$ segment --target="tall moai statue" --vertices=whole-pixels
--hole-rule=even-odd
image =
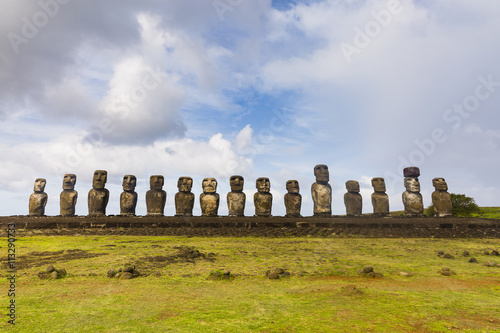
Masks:
[[[123,186],[123,191],[120,196],[120,214],[124,216],[135,216],[135,212],[137,203],[137,199],[138,195],[135,191],[137,181],[136,176],[132,175],[125,175],[123,179],[122,188]]]
[[[284,199],[286,210],[286,217],[301,217],[300,211],[301,209],[302,197],[299,192],[300,191],[299,184],[297,180],[288,180],[286,184],[287,193],[285,194]]]
[[[452,207],[451,194],[447,192],[448,188],[447,184],[444,178],[434,178],[432,182],[435,190],[432,194],[432,202],[434,206],[434,215],[440,217],[452,216]]]
[[[245,205],[246,201],[246,195],[243,191],[244,184],[244,180],[242,176],[236,175],[232,175],[230,179],[231,192],[228,192],[227,194],[228,216],[244,216]]]
[[[107,179],[107,171],[103,170],[95,170],[93,177],[93,188],[89,191],[88,196],[88,202],[89,216],[95,217],[98,216],[106,216],[106,209],[109,199],[109,191],[105,187]]]
[[[215,178],[205,178],[202,182],[202,186],[203,192],[200,196],[200,204],[202,216],[218,216],[219,200],[219,195],[216,191],[217,187],[217,182]]]
[[[332,189],[329,183],[329,173],[328,166],[321,164],[314,167],[314,174],[316,178],[316,182],[312,184],[311,189],[311,193],[314,204],[314,217],[331,217]]]
[[[45,207],[47,203],[48,199],[48,195],[44,191],[46,184],[46,179],[42,178],[36,178],[34,185],[34,193],[31,194],[29,200],[29,216],[45,216]]]
[[[362,216],[362,197],[359,192],[360,192],[359,181],[350,180],[345,183],[347,191],[344,196],[344,200],[346,211],[347,216]]]
[[[177,184],[179,192],[175,194],[175,202],[176,212],[175,216],[191,217],[194,214],[192,214],[194,203],[194,199],[195,197],[193,193],[191,193],[192,185],[193,181],[191,177],[180,177]]]
[[[374,193],[372,193],[371,198],[373,209],[373,214],[380,216],[389,216],[389,198],[386,192],[386,187],[384,178],[376,177],[371,180],[372,187],[374,188]]]
[[[271,216],[272,206],[272,195],[270,192],[270,182],[269,178],[261,177],[256,180],[256,187],[258,192],[255,193],[254,196],[255,216],[262,217],[266,217]]]
[[[418,178],[420,175],[420,171],[418,167],[407,167],[403,169],[404,177],[404,183],[406,190],[402,195],[402,198],[404,206],[404,211],[406,216],[423,216],[423,201],[422,196],[420,193],[420,184]]]
[[[150,189],[146,193],[146,198],[147,216],[164,216],[164,210],[167,196],[166,192],[162,189],[164,184],[164,177],[161,175],[152,175],[150,178]]]
[[[76,174],[65,174],[64,177],[62,186],[63,190],[60,195],[60,216],[75,216],[75,209],[78,196],[78,192],[74,189],[76,182]]]

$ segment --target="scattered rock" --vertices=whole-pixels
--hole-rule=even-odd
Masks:
[[[124,279],[131,279],[133,278],[133,274],[132,273],[127,271],[128,272],[122,272],[121,275],[121,277],[119,278]]]
[[[484,250],[484,255],[490,255],[490,252],[486,250],[485,252]]]
[[[107,273],[108,278],[112,278],[116,275],[116,271],[113,269],[109,269]]]
[[[444,255],[444,251],[438,251],[438,254],[436,255],[440,256]]]
[[[375,272],[372,266],[367,266],[362,269],[358,271],[359,274],[366,277],[373,278],[380,278],[384,275],[378,272]]]
[[[451,254],[447,253],[445,253],[442,257],[442,258],[449,259],[454,259],[454,258]]]
[[[465,257],[469,257],[470,255],[469,251],[465,251],[461,254]]]
[[[41,279],[46,279],[48,278],[57,279],[65,277],[67,273],[65,269],[58,270],[52,265],[48,265],[46,268],[45,272],[42,272],[38,273],[38,277]]]
[[[415,273],[402,271],[398,273],[400,274],[398,275],[406,277],[413,276],[414,274]]]
[[[475,257],[471,257],[469,260],[469,263],[478,263],[477,259]]]
[[[53,265],[48,265],[46,268],[46,272],[50,274],[51,273],[56,270]]]
[[[235,276],[231,274],[232,273],[228,270],[223,270],[219,269],[217,270],[211,271],[209,275],[209,279],[214,280],[230,280],[234,279]]]
[[[50,278],[54,279],[58,279],[59,277],[58,272],[54,270],[54,271],[51,272],[49,276],[50,276]]]
[[[441,274],[441,275],[448,276],[456,275],[456,273],[455,272],[450,270],[451,269],[447,267],[443,267],[440,271],[437,272]]]
[[[277,279],[289,277],[291,274],[287,271],[285,269],[279,268],[277,268],[272,271],[270,270],[266,271],[266,276],[270,279]]]
[[[278,273],[274,272],[270,273],[268,275],[269,280],[270,279],[280,279],[280,275]]]
[[[363,272],[366,273],[374,272],[373,271],[373,267],[369,266],[367,266],[363,268]]]
[[[135,266],[127,266],[124,268],[120,268],[116,270],[114,269],[109,269],[107,273],[107,277],[109,278],[113,278],[130,279],[138,277],[141,275],[140,272],[135,269]]]
[[[495,267],[500,266],[500,264],[499,266],[496,262],[490,261],[486,262],[485,261],[485,266],[490,267]]]
[[[491,255],[499,256],[500,254],[497,250],[493,250],[492,252],[491,250]]]

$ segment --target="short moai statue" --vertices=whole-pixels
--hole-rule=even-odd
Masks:
[[[60,195],[60,216],[75,216],[75,212],[76,204],[78,196],[78,192],[74,189],[76,182],[76,174],[65,174],[64,177],[62,186],[63,190]]]
[[[29,216],[45,216],[45,207],[47,203],[48,199],[48,195],[44,191],[46,184],[46,179],[42,178],[36,178],[34,185],[34,193],[31,194],[29,200]]]
[[[448,188],[447,184],[444,178],[434,178],[432,182],[435,190],[432,194],[432,201],[434,208],[434,215],[438,217],[444,217],[452,215],[452,207],[451,194],[447,192]]]
[[[162,189],[164,184],[164,177],[161,175],[152,175],[150,178],[150,189],[146,193],[146,198],[147,216],[163,216],[167,196],[166,192]]]
[[[95,170],[93,177],[93,188],[89,191],[88,196],[88,204],[89,216],[93,217],[104,216],[106,215],[106,209],[109,199],[109,191],[105,187],[107,179],[107,171],[103,170]]]
[[[135,216],[135,212],[137,203],[137,199],[138,195],[135,191],[137,181],[136,176],[132,175],[125,175],[123,178],[123,184],[122,182],[123,191],[120,196],[120,215],[125,216]]]
[[[286,210],[286,217],[301,217],[300,210],[301,212],[302,195],[298,192],[300,191],[299,184],[297,180],[288,180],[286,184],[287,193],[284,195],[284,199]]]
[[[190,217],[194,214],[192,214],[194,203],[195,195],[191,192],[192,186],[193,181],[191,177],[180,177],[177,184],[179,192],[175,194],[175,202],[176,212],[175,216]]]
[[[423,216],[423,201],[422,196],[420,193],[420,184],[418,178],[420,175],[420,171],[418,167],[408,167],[404,169],[404,183],[406,190],[402,195],[405,216]]]
[[[371,182],[374,189],[374,193],[372,193],[371,197],[373,209],[373,214],[380,216],[389,216],[389,198],[386,192],[386,187],[384,178],[378,177],[374,177],[376,178],[372,178]]]
[[[236,175],[232,175],[230,179],[231,192],[228,192],[227,194],[228,216],[244,216],[245,205],[246,201],[246,195],[243,191],[244,184],[244,180],[242,176]]]
[[[360,193],[359,181],[350,180],[345,183],[347,191],[344,196],[344,200],[346,211],[347,216],[362,216],[362,197]]]
[[[254,196],[255,216],[260,217],[267,217],[271,216],[272,206],[272,195],[270,192],[270,182],[269,178],[261,177],[256,180],[256,187],[258,192],[255,193]]]
[[[314,204],[314,208],[313,212],[315,217],[331,217],[332,193],[332,189],[329,183],[329,173],[328,166],[322,164],[314,166],[314,174],[316,178],[316,182],[311,185],[311,193]]]
[[[203,193],[200,196],[200,205],[202,213],[202,216],[218,216],[219,200],[219,195],[216,191],[217,187],[217,182],[215,178],[205,178],[202,182]]]

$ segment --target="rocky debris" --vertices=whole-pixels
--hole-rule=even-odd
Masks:
[[[440,257],[444,255],[444,251],[438,251],[437,257],[438,255]]]
[[[120,268],[117,270],[113,269],[109,269],[107,273],[107,277],[109,278],[113,278],[130,279],[135,278],[141,275],[139,271],[135,269],[135,266],[127,266],[124,268]]]
[[[341,293],[349,295],[363,295],[364,293],[363,291],[358,289],[355,285],[348,285],[340,288],[341,292]]]
[[[437,272],[441,274],[441,275],[448,276],[456,275],[456,273],[455,272],[450,270],[451,269],[447,267],[443,267],[440,271]]]
[[[415,275],[413,274],[415,273],[402,271],[400,272],[399,273],[400,276],[409,277]]]
[[[37,274],[40,279],[48,279],[46,278],[59,279],[65,277],[67,273],[65,269],[59,269],[61,270],[56,269],[53,265],[48,265],[46,268],[45,272],[41,272]]]
[[[462,254],[463,257],[469,257],[470,255],[469,251],[465,250]]]
[[[375,272],[371,266],[367,266],[357,272],[364,277],[375,278],[380,278],[384,275],[378,272]]]
[[[485,266],[490,267],[500,267],[500,264],[496,264],[498,263],[491,261],[487,261],[489,262],[485,262]]]
[[[231,274],[232,273],[228,270],[222,269],[218,269],[210,272],[209,277],[209,279],[214,280],[230,280],[234,279],[235,276]]]
[[[478,263],[477,259],[475,257],[471,257],[468,262],[471,263]]]
[[[454,259],[454,256],[450,255],[452,254],[446,253],[443,251],[438,251],[438,257],[448,259]]]
[[[497,250],[492,250],[490,254],[492,255],[499,256],[500,254]]]
[[[287,271],[281,268],[277,268],[271,271],[271,270],[266,271],[265,275],[270,279],[279,279],[289,277],[291,274]]]

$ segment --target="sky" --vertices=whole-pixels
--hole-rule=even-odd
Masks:
[[[340,0],[110,0],[106,1],[54,0],[25,1],[0,0],[0,153],[1,159],[0,196],[2,216],[28,214],[28,202],[36,178],[46,178],[47,215],[59,215],[59,200],[64,173],[77,174],[77,215],[88,215],[87,194],[91,188],[94,170],[107,170],[110,195],[107,214],[118,214],[123,175],[134,174],[137,178],[137,215],[146,215],[145,196],[151,175],[164,175],[167,195],[166,215],[174,215],[174,197],[179,176],[193,177],[194,215],[200,215],[199,197],[203,178],[216,177],[221,198],[219,215],[227,215],[226,195],[231,174],[245,177],[246,215],[254,215],[253,196],[257,177],[270,177],[274,216],[285,215],[284,199],[286,180],[298,179],[302,196],[302,216],[312,216],[311,184],[315,182],[314,165],[328,164],[333,192],[333,214],[344,214],[345,181],[359,180],[365,213],[371,213],[371,177],[385,177],[391,210],[402,210],[403,167],[418,165],[424,206],[431,205],[432,178],[445,177],[450,191],[473,197],[480,206],[500,206],[500,23],[500,2],[488,0],[392,0],[386,1]]]

